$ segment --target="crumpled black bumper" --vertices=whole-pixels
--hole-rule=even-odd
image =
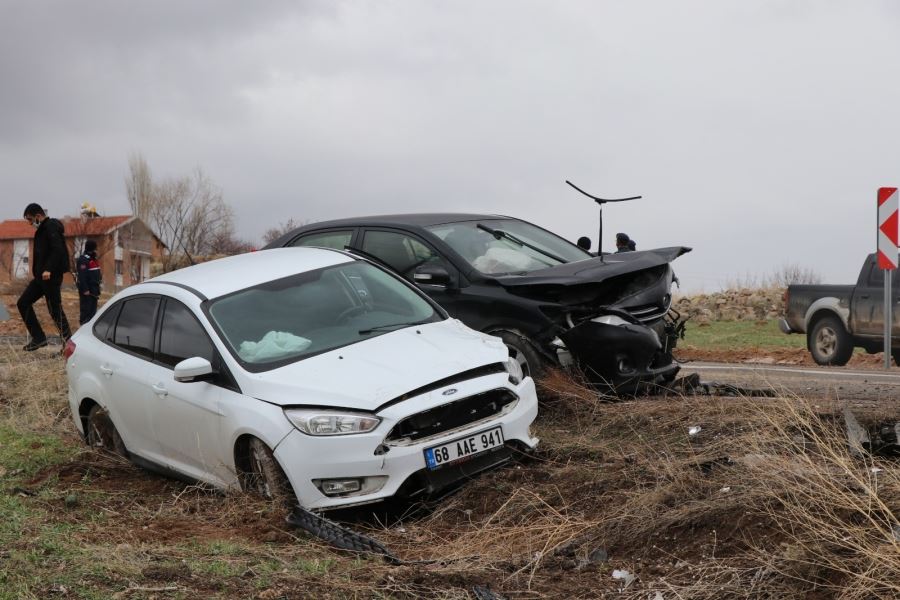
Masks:
[[[613,393],[625,395],[639,393],[645,389],[665,384],[673,380],[680,367],[673,359],[671,351],[674,344],[664,332],[659,332],[641,323],[628,323],[611,324],[588,319],[559,335],[575,361],[592,385],[610,389]]]

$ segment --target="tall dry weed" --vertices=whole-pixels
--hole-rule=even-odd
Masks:
[[[835,413],[823,415],[807,401],[793,400],[782,404],[778,410],[765,413],[771,433],[756,440],[757,458],[748,465],[750,474],[767,493],[764,509],[785,536],[786,544],[775,557],[761,552],[770,562],[773,573],[819,588],[833,591],[837,597],[849,599],[900,598],[900,466],[895,459],[884,459],[867,455],[854,456],[841,422]]]
[[[32,353],[25,353],[7,343],[0,347],[0,422],[14,429],[41,433],[71,431],[67,426],[69,417],[64,361],[57,347],[45,348]]]

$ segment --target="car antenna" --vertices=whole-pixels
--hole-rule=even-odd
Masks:
[[[567,184],[582,194],[592,199],[599,204],[600,208],[599,215],[599,228],[598,251],[598,255],[603,262],[602,242],[603,230],[603,204],[610,202],[620,202],[633,200],[642,198],[642,196],[637,196],[615,199],[606,199],[597,197],[586,192],[578,187],[570,181],[566,180]]]

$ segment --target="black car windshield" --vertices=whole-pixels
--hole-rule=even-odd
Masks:
[[[363,261],[349,263],[308,272],[254,286],[214,300],[208,305],[208,314],[234,356],[253,371],[265,370],[414,325],[438,321],[444,317],[426,300],[400,280],[377,267]]]
[[[478,221],[469,221],[437,225],[428,227],[430,231],[443,240],[480,272],[493,275],[515,273],[525,273],[565,263],[591,259],[592,255],[564,239],[527,222],[514,219],[486,219]]]

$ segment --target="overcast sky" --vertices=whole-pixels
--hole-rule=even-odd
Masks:
[[[566,178],[600,196],[644,195],[642,200],[605,209],[605,249],[612,249],[614,232],[629,232],[641,249],[678,244],[695,248],[674,264],[687,290],[715,289],[729,282],[770,273],[789,261],[816,270],[830,282],[851,282],[875,242],[876,187],[900,184],[900,5],[890,1],[529,1],[523,0],[338,2],[214,0],[133,2],[0,0],[0,218],[18,218],[25,204],[36,200],[57,216],[76,213],[81,201],[91,201],[105,214],[127,213],[124,181],[129,153],[141,152],[157,178],[184,175],[199,165],[224,191],[242,237],[258,241],[266,229],[288,219],[314,221],[358,215],[418,211],[477,211],[515,215],[574,239],[586,233],[597,243],[597,206],[564,184]]]

